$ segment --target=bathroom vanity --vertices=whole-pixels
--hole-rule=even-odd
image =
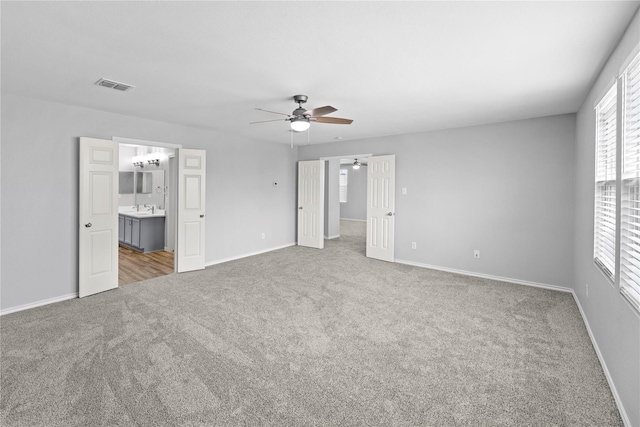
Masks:
[[[134,210],[124,211],[119,211],[119,242],[125,246],[143,253],[164,250],[165,240],[165,212],[158,210],[153,213],[149,211],[139,211]]]

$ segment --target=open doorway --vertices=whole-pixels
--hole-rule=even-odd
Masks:
[[[363,158],[346,158],[340,160],[339,180],[340,192],[340,219],[343,220],[366,222],[367,174],[367,157]]]
[[[131,140],[113,137],[111,141],[96,138],[79,137],[79,201],[78,206],[79,220],[78,294],[81,298],[118,287],[118,250],[120,241],[147,251],[149,247],[166,244],[166,232],[161,237],[162,241],[149,243],[142,240],[145,236],[152,239],[158,235],[154,233],[144,234],[142,222],[160,217],[161,208],[150,203],[137,202],[135,197],[118,205],[122,197],[119,193],[120,181],[119,159],[120,143],[132,144]],[[172,186],[167,192],[173,194],[171,206],[165,198],[164,215],[174,219],[174,231],[167,234],[175,237],[174,272],[184,272],[205,269],[206,150],[185,149],[180,146],[166,144],[155,148],[174,148],[176,154],[173,162],[168,155],[167,160],[171,174],[167,182]],[[125,185],[150,187],[157,193],[165,193],[151,176],[136,177],[135,169],[132,175],[123,175],[123,180],[131,180]],[[153,155],[147,158],[131,160],[132,165],[142,167],[143,163],[160,167],[160,160]],[[155,144],[133,144],[154,148]],[[131,222],[124,222],[125,217],[131,218]],[[135,215],[125,215],[124,209],[128,212]],[[140,212],[140,205],[147,210]]]
[[[330,239],[341,236],[340,220],[367,222],[367,174],[368,160],[373,154],[367,154],[355,154],[336,157],[326,157],[321,159],[327,162],[327,176],[325,182],[325,238]]]
[[[361,246],[363,254],[366,246],[367,196],[367,156],[363,157],[340,158],[339,181],[340,212],[339,233],[341,239],[347,239]]]
[[[354,244],[360,245],[363,253],[366,246],[367,196],[367,160],[372,154],[355,154],[351,155],[321,158],[326,161],[324,233],[327,240],[338,239],[348,239]]]
[[[358,222],[364,222],[366,256],[384,261],[394,262],[395,196],[395,155],[374,156],[370,154],[360,154],[358,155],[320,158],[325,161],[324,214],[324,237],[329,240],[342,237],[341,218]],[[347,210],[346,206],[350,197],[350,192],[356,209],[352,212]],[[358,191],[349,191],[360,180],[365,182]],[[348,201],[340,203],[342,189],[342,197]],[[363,200],[364,202],[364,220],[362,217]],[[349,186],[349,174],[353,178]],[[344,186],[339,186],[341,178]],[[341,205],[345,205],[345,209],[341,211]]]
[[[164,147],[121,142],[119,150],[118,236],[118,257],[119,261],[118,282],[119,286],[137,282],[173,273],[175,269],[175,239],[176,213],[175,190],[177,185],[175,181],[175,149]]]

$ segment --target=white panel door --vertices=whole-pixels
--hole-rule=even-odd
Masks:
[[[298,167],[298,217],[297,242],[299,246],[304,246],[321,249],[324,248],[324,186],[325,164],[325,160],[316,160],[312,161],[300,161]]]
[[[395,155],[377,156],[368,158],[367,217],[367,235],[366,256],[372,258],[390,262],[394,262],[394,234],[395,212]]]
[[[205,150],[183,149],[178,149],[178,207],[177,230],[177,271],[182,272],[205,269],[205,208],[206,154]]]
[[[79,272],[79,297],[84,297],[118,287],[118,210],[119,162],[119,144],[112,141],[81,137],[80,142],[79,171]]]

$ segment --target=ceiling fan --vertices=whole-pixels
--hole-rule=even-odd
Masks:
[[[353,169],[357,169],[356,170],[360,168],[360,166],[368,166],[368,164],[363,162],[358,161],[358,159],[357,158],[353,159],[355,160],[353,164]]]
[[[286,114],[258,108],[256,110],[287,116],[285,119],[280,119],[252,122],[250,124],[270,122],[283,120],[290,122],[291,129],[296,132],[303,132],[309,129],[311,121],[312,122],[335,124],[350,124],[354,121],[350,119],[331,117],[323,117],[338,110],[330,106],[326,106],[307,110],[302,107],[302,104],[307,102],[308,97],[305,95],[295,95],[293,98],[294,102],[298,103],[298,107],[290,114]]]

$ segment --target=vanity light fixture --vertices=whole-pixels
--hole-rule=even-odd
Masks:
[[[139,167],[144,168],[145,162],[145,157],[143,156],[134,156],[132,159],[134,167]]]
[[[152,165],[159,166],[160,162],[160,160],[156,158],[157,159],[148,159],[147,161],[149,165]]]

